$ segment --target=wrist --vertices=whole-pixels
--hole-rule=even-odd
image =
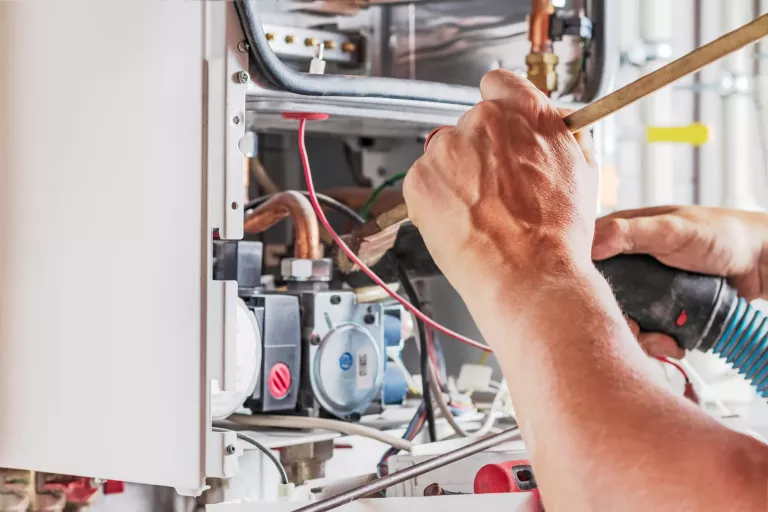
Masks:
[[[475,272],[466,271],[454,286],[470,308],[491,311],[497,306],[503,306],[506,311],[524,312],[541,309],[541,302],[552,303],[552,299],[562,294],[587,293],[599,282],[605,282],[595,267],[587,251],[556,250],[550,247],[548,251],[542,251],[538,254],[532,254],[527,258],[507,256],[496,262],[489,262],[488,256],[484,255],[485,265],[475,265]]]

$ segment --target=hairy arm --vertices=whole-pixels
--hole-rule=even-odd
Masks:
[[[468,292],[462,293],[485,338],[492,345],[506,377],[548,510],[631,510],[768,511],[768,447],[755,440],[727,429],[682,398],[673,395],[650,375],[649,360],[634,339],[604,279],[592,268],[588,267],[543,283],[533,281],[528,300],[519,301],[519,288],[526,281],[513,274],[475,289],[495,289],[495,294]]]
[[[506,71],[488,73],[481,84],[483,101],[463,116],[456,127],[443,128],[431,137],[426,153],[408,172],[403,191],[411,215],[437,265],[464,299],[486,340],[490,343],[505,373],[547,510],[645,511],[656,510],[766,511],[768,486],[768,449],[759,442],[725,428],[680,397],[674,396],[651,376],[649,361],[634,339],[606,283],[592,263],[597,176],[588,137],[575,138],[567,130],[557,109],[528,82]]]

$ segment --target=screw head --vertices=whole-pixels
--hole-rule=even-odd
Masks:
[[[317,335],[312,335],[309,340],[310,344],[315,346],[320,344],[321,340],[321,338]]]
[[[231,455],[235,453],[236,452],[236,448],[234,444],[230,444],[226,446],[226,453],[229,455]]]
[[[341,297],[337,295],[333,295],[330,299],[330,303],[333,305],[337,305],[341,303]]]
[[[375,322],[375,316],[371,314],[366,314],[363,319],[365,324],[371,325],[372,324]]]
[[[241,120],[239,116],[234,116],[232,120],[233,124],[237,125],[239,124]]]
[[[250,49],[250,44],[243,40],[239,42],[237,46],[237,50],[241,53],[247,53]]]
[[[250,74],[246,71],[242,71],[238,73],[237,74],[237,79],[241,84],[245,84],[249,82],[250,80]]]

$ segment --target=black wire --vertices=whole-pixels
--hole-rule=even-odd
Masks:
[[[221,428],[214,427],[212,430],[218,432],[235,432],[237,438],[255,447],[263,453],[275,466],[280,474],[281,482],[286,485],[290,483],[284,466],[268,448],[258,441],[250,436],[237,432]]]
[[[329,207],[342,214],[352,221],[358,224],[364,224],[365,221],[359,214],[349,207],[338,201],[326,195],[317,193],[316,195],[318,200],[321,204]],[[251,201],[245,205],[244,210],[245,211],[251,210],[259,206],[271,198],[271,195],[264,195],[266,196],[261,196]],[[297,191],[306,197],[310,197],[307,191]]]
[[[434,408],[431,397],[431,393],[429,385],[429,357],[427,343],[426,329],[422,321],[417,321],[420,345],[420,359],[422,388],[422,392],[427,419],[430,441],[434,442],[437,440]],[[417,293],[412,284],[403,265],[398,261],[397,268],[400,282],[410,302],[420,311],[423,309]]]

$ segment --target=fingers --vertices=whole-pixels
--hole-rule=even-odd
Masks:
[[[634,337],[637,338],[639,337],[641,333],[639,324],[638,324],[633,320],[625,315],[625,319],[632,332]]]
[[[685,355],[685,350],[680,347],[673,338],[659,333],[641,333],[638,337],[638,341],[645,352],[652,357],[664,357],[676,359],[682,359]]]
[[[603,260],[619,254],[649,254],[655,256],[662,256],[672,253],[681,246],[681,238],[685,236],[679,226],[681,220],[670,216],[660,215],[651,217],[629,218],[601,218],[596,222],[592,253],[592,259],[597,260]]]
[[[499,100],[509,100],[522,99],[523,101],[538,100],[542,100],[548,104],[548,99],[544,93],[540,91],[527,79],[517,74],[507,70],[498,69],[485,74],[480,83],[480,93],[484,101]]]
[[[640,327],[635,321],[628,317],[625,318],[634,336],[638,341],[646,354],[652,357],[666,357],[676,359],[682,359],[685,355],[685,350],[680,347],[673,338],[659,333],[642,333]]]

